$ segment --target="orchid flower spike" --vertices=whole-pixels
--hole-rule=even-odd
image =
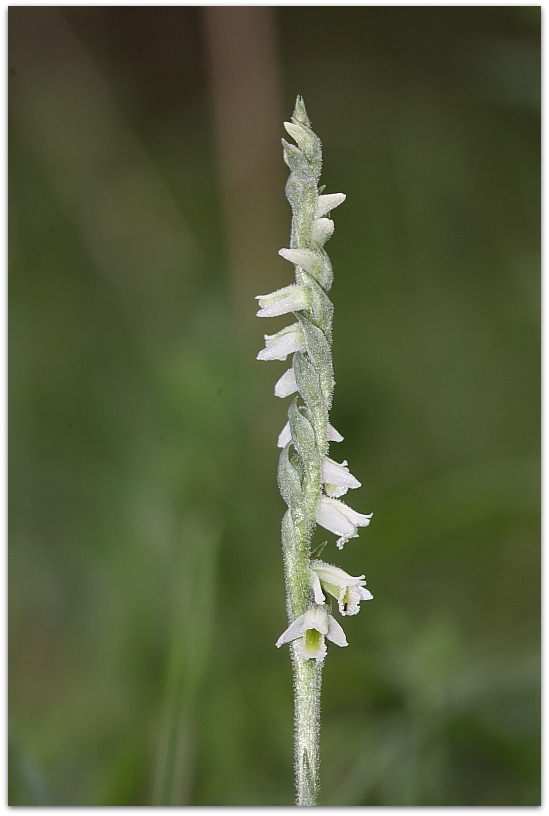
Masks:
[[[325,638],[342,647],[348,645],[345,634],[341,626],[328,612],[324,605],[314,606],[290,624],[280,637],[276,643],[277,648],[286,643],[299,639],[297,653],[300,658],[304,660],[313,658],[320,662],[324,660],[327,650]]]
[[[263,361],[291,361],[274,385],[274,396],[281,398],[292,397],[288,410],[288,420],[276,441],[279,448],[278,486],[288,508],[282,522],[282,538],[289,624],[275,645],[296,642],[292,649],[294,671],[297,805],[316,805],[319,757],[318,740],[321,669],[327,651],[326,639],[345,647],[347,640],[341,627],[327,609],[325,593],[336,598],[341,615],[355,615],[359,610],[361,601],[372,599],[363,576],[351,576],[344,570],[311,557],[311,542],[316,523],[338,536],[336,544],[340,549],[349,539],[358,537],[358,528],[368,526],[372,516],[357,512],[338,499],[350,490],[362,487],[343,460],[340,464],[329,456],[331,442],[342,442],[343,436],[329,423],[334,384],[332,349],[333,306],[329,296],[334,272],[325,245],[334,233],[333,210],[345,201],[344,193],[324,193],[320,181],[322,162],[322,143],[312,129],[302,98],[298,96],[291,122],[285,123],[286,131],[296,144],[282,140],[284,160],[290,171],[285,193],[293,211],[289,246],[280,250],[279,255],[294,267],[295,281],[269,294],[258,296],[260,318],[293,315],[291,324],[274,334],[264,336],[265,346],[256,357]]]

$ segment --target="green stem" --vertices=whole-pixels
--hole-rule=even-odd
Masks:
[[[296,802],[298,806],[315,806],[319,789],[320,750],[319,746],[320,724],[320,704],[322,663],[314,659],[304,660],[296,654],[296,643],[290,645],[294,679],[295,762],[296,788]],[[304,478],[302,507],[290,514],[289,510],[283,522],[282,537],[289,621],[293,620],[303,614],[310,606],[310,581],[309,572],[311,535],[315,524],[314,512],[320,493],[320,460]]]
[[[320,722],[320,703],[322,664],[314,660],[302,660],[294,654],[295,644],[292,644],[292,659],[294,675],[295,725],[295,763],[297,806],[316,806],[319,787],[319,771],[320,759],[319,744]]]

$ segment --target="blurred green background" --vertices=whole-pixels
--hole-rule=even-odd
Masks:
[[[285,364],[255,362],[264,331],[276,331],[286,321],[256,321],[253,296],[291,282],[292,271],[276,250],[288,245],[289,221],[280,140],[297,93],[303,93],[313,125],[323,141],[327,192],[346,192],[329,250],[333,263],[335,397],[331,421],[346,437],[332,452],[364,483],[349,502],[360,512],[374,512],[373,524],[338,554],[331,539],[323,557],[365,577],[376,599],[344,622],[350,648],[330,648],[324,671],[321,805],[538,805],[540,801],[539,673],[540,219],[540,7],[113,7],[9,8],[9,625],[10,805],[289,805],[293,804],[291,675],[288,654],[273,645],[286,625],[279,532],[284,506],[276,487],[277,439],[288,406],[271,394]]]

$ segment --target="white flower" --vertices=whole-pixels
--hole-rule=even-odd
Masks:
[[[342,502],[336,499],[322,496],[317,507],[316,518],[317,523],[332,532],[340,536],[337,542],[337,548],[342,549],[345,543],[351,538],[357,537],[357,527],[362,526],[369,526],[372,514],[366,515],[356,512]]]
[[[320,218],[324,216],[333,209],[345,201],[347,195],[340,193],[335,193],[333,194],[319,195],[317,201],[316,214],[316,218]]]
[[[311,583],[314,593],[316,604],[324,603],[323,589],[338,600],[340,613],[344,615],[355,615],[361,610],[359,605],[362,600],[369,600],[373,598],[372,594],[365,588],[366,583],[364,575],[354,577],[337,567],[318,560],[311,560]]]
[[[341,442],[345,438],[330,424],[328,424],[328,432],[327,437],[328,441]]]
[[[318,218],[313,222],[312,237],[313,242],[322,245],[330,238],[334,231],[334,223],[331,219],[325,218]]]
[[[323,660],[327,650],[324,637],[342,647],[348,645],[345,634],[341,626],[328,612],[324,605],[313,607],[291,623],[276,643],[277,647],[294,640],[300,639],[298,646],[298,654],[301,659],[315,658],[319,662]]]
[[[276,397],[284,398],[296,392],[297,390],[297,386],[294,369],[290,368],[282,375],[276,383],[274,389],[274,393]]]
[[[277,447],[284,448],[291,440],[291,433],[289,423],[288,421],[280,433],[277,443]],[[328,428],[327,437],[328,441],[333,441],[338,442],[342,441],[344,437],[330,424],[328,422]]]
[[[279,255],[294,264],[300,266],[307,271],[311,273],[320,266],[322,266],[322,258],[312,250],[304,248],[290,249],[283,248],[279,250]]]
[[[345,460],[340,464],[326,456],[323,463],[323,479],[327,496],[332,497],[338,497],[345,494],[348,489],[359,488],[361,484],[349,471]]]
[[[299,351],[304,351],[305,347],[302,330],[297,322],[272,335],[264,335],[266,346],[257,355],[257,360],[285,360],[289,354]]]
[[[271,317],[309,308],[309,294],[306,289],[296,284],[292,284],[267,295],[255,297],[259,302],[260,309],[257,313],[257,317]]]
[[[291,442],[291,434],[289,422],[287,422],[279,435],[277,442],[277,447],[282,448],[287,447],[285,446]]]

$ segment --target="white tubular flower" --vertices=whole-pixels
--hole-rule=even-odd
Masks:
[[[300,266],[304,269],[312,273],[317,267],[322,265],[322,261],[316,253],[309,249],[288,249],[284,248],[279,250],[279,254],[285,259],[296,265]]]
[[[298,390],[294,369],[290,368],[281,376],[275,385],[274,389],[274,393],[276,397],[284,398],[294,393]]]
[[[327,194],[318,196],[316,212],[316,218],[320,218],[324,216],[333,209],[345,201],[346,195],[342,193],[334,193],[332,194]]]
[[[266,346],[257,355],[257,360],[286,360],[287,356],[292,353],[305,350],[303,335],[300,325],[295,323],[272,335],[264,335]]]
[[[325,218],[318,218],[313,222],[312,233],[312,241],[318,244],[322,245],[330,238],[334,231],[334,223],[331,219]]]
[[[302,310],[309,308],[310,294],[304,287],[296,284],[292,284],[267,295],[255,297],[259,302],[260,309],[255,316],[262,317],[271,317]]]
[[[342,647],[348,645],[345,634],[341,626],[328,612],[325,606],[321,605],[310,609],[291,623],[275,644],[278,648],[285,643],[299,639],[298,650],[298,656],[304,660],[313,658],[320,662],[324,659],[327,650],[325,642],[325,638]]]
[[[288,421],[279,435],[276,447],[283,448],[291,441],[291,433],[289,423]],[[343,441],[344,437],[328,422],[327,440],[337,442]]]
[[[337,567],[318,560],[311,560],[311,581],[316,603],[321,603],[324,599],[322,590],[326,591],[338,601],[340,613],[344,615],[356,615],[360,610],[360,601],[373,599],[372,594],[365,587],[366,583],[364,575],[354,577]]]
[[[350,539],[358,536],[357,527],[362,526],[369,526],[372,514],[367,515],[358,513],[337,499],[322,496],[317,507],[316,518],[316,522],[328,530],[340,536],[336,544],[339,549],[342,549],[345,543]]]
[[[349,472],[345,459],[340,465],[329,457],[325,457],[323,464],[323,479],[327,496],[332,497],[338,497],[344,495],[348,489],[354,489],[360,487],[361,483]]]

